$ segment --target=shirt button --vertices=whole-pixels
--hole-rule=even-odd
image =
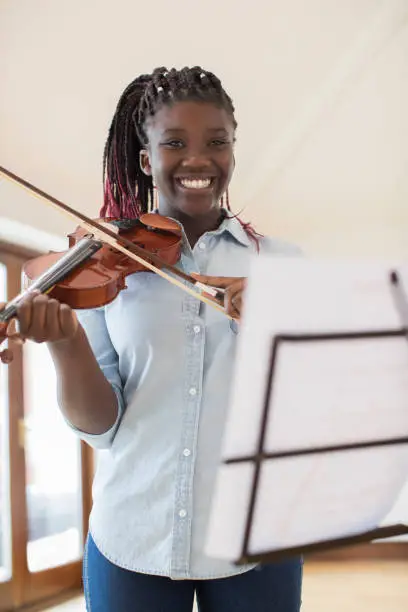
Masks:
[[[187,514],[186,510],[182,509],[179,512],[179,516],[180,518],[184,518],[188,515]]]
[[[186,449],[188,448],[184,449],[183,454],[186,457],[190,456],[191,452],[190,449]]]
[[[201,250],[207,249],[206,248],[206,244],[204,242],[200,242],[199,245],[198,245]]]
[[[195,325],[193,328],[194,333],[197,334],[199,333],[201,329],[199,325]]]
[[[192,396],[195,396],[197,393],[197,391],[195,387],[191,387],[189,390],[189,394]]]

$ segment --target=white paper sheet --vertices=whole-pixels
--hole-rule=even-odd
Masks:
[[[224,440],[223,461],[219,469],[207,539],[207,555],[235,560],[241,553],[254,471],[253,463],[224,464],[224,460],[254,454],[257,448],[268,378],[271,349],[276,336],[282,334],[359,332],[402,329],[408,310],[396,299],[389,282],[389,270],[397,269],[403,286],[408,294],[408,269],[391,262],[342,262],[258,257],[253,260],[247,293],[244,316],[240,328],[232,399]],[[408,338],[404,336],[280,343],[274,370],[264,450],[269,453],[408,436]],[[350,535],[377,527],[389,513],[408,478],[408,444],[268,460],[262,464],[249,547],[250,554]]]

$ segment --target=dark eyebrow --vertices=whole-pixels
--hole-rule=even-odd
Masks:
[[[174,133],[181,134],[186,132],[186,129],[174,127],[176,128],[169,128],[165,130],[164,129],[163,135],[176,134]],[[227,134],[227,130],[224,128],[221,127],[217,128],[209,128],[208,131],[214,133],[221,133]]]
[[[181,128],[170,128],[163,131],[163,135],[171,134],[176,133],[183,133],[186,131]]]

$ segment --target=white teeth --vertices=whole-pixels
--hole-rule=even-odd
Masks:
[[[180,182],[183,187],[191,189],[204,189],[209,187],[212,181],[211,179],[180,179]]]

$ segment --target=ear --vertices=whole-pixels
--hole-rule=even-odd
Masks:
[[[139,156],[139,160],[140,166],[142,170],[146,175],[151,176],[152,174],[152,169],[151,167],[149,154],[147,149],[142,149],[140,152]]]

